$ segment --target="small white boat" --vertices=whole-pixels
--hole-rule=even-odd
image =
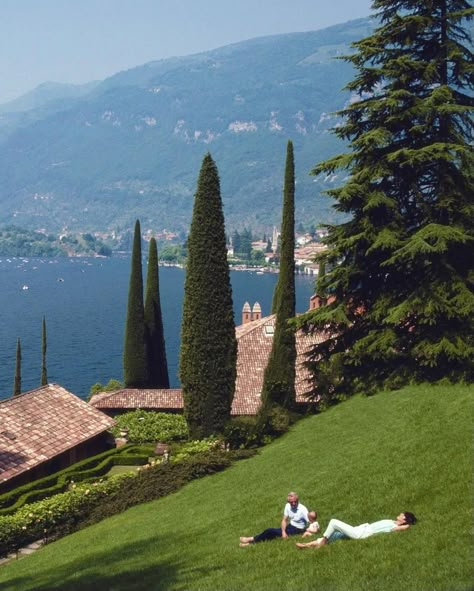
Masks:
[[[29,288],[29,286],[25,284],[25,285],[22,286],[22,290],[28,290]]]

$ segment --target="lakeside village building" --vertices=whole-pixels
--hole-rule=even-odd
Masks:
[[[296,234],[296,247],[294,252],[295,268],[297,273],[312,275],[317,275],[319,270],[319,264],[314,262],[315,256],[326,249],[326,245],[320,242],[314,242],[313,236],[306,234]],[[278,229],[274,226],[271,241],[271,252],[267,252],[267,242],[262,240],[257,240],[252,242],[252,249],[256,251],[261,251],[265,253],[265,262],[271,264],[279,264],[279,256],[277,252],[278,242],[280,235]],[[231,237],[230,237],[230,242],[227,246],[227,254],[230,259],[235,255]],[[317,234],[320,239],[327,235],[326,230],[318,230]]]
[[[0,494],[21,485],[65,468],[74,463],[108,449],[116,443],[108,430],[115,424],[113,416],[136,409],[177,413],[183,412],[182,389],[125,389],[95,394],[88,403],[56,384],[49,384],[0,402]],[[246,301],[242,311],[242,324],[236,327],[236,337],[238,346],[236,388],[231,410],[231,416],[255,415],[260,407],[264,373],[271,352],[276,316],[272,315],[264,317],[257,301],[252,307]],[[320,342],[326,338],[324,333],[307,334],[297,330],[296,337],[297,354],[295,387],[297,404],[304,406],[308,404],[306,396],[311,386],[310,375],[304,364],[307,353],[315,343]],[[310,298],[310,310],[319,307],[323,302],[316,294]]]

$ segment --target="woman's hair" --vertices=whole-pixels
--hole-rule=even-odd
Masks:
[[[403,512],[403,514],[405,518],[405,523],[409,525],[413,525],[417,522],[417,518],[416,517],[413,513],[409,512]]]

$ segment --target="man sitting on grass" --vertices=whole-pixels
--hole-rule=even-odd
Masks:
[[[316,521],[317,515],[315,511],[309,511],[303,504],[299,503],[298,495],[294,492],[290,492],[287,499],[280,528],[269,528],[257,535],[248,537],[240,537],[240,547],[245,547],[251,544],[272,539],[279,537],[286,539],[291,535],[303,534],[309,523],[313,534],[319,531],[319,525]]]
[[[386,533],[405,530],[416,523],[417,520],[414,514],[410,512],[403,512],[394,520],[386,519],[371,523],[367,523],[354,527],[343,522],[337,519],[331,519],[327,528],[322,537],[314,541],[305,543],[297,543],[296,546],[301,549],[311,547],[319,548],[328,543],[341,539],[349,538],[352,539],[364,539],[378,533]]]

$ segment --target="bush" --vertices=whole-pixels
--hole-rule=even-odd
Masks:
[[[275,435],[281,435],[287,431],[291,423],[291,419],[290,414],[288,410],[282,407],[278,406],[274,406],[271,410],[269,416],[269,420],[270,434]]]
[[[222,449],[223,445],[222,441],[213,437],[211,437],[206,439],[187,442],[179,446],[179,448],[171,454],[170,461],[173,462],[178,462],[188,458],[193,455],[206,452],[213,450]]]
[[[111,431],[117,437],[123,429],[128,429],[128,438],[131,443],[140,443],[162,441],[169,441],[182,440],[188,438],[188,430],[186,422],[183,416],[167,413],[162,413],[150,411],[136,410],[115,417],[116,425]]]
[[[215,450],[196,454],[180,462],[170,462],[144,467],[135,472],[119,474],[104,480],[92,483],[71,484],[69,489],[65,492],[21,508],[15,514],[0,517],[0,556],[41,538],[46,538],[50,541],[124,510],[134,505],[153,500],[175,491],[191,480],[223,470],[236,460],[246,458],[255,453],[248,450],[227,453],[221,450]]]
[[[239,449],[259,447],[262,443],[262,439],[257,429],[256,419],[253,417],[235,417],[230,420],[224,431],[224,438],[226,443],[228,443],[231,449]]]
[[[113,478],[92,484],[72,484],[70,490],[21,508],[14,514],[0,517],[0,556],[41,538],[47,538],[54,533],[59,525],[64,526],[67,522],[70,527],[79,522],[83,515],[91,511],[92,507],[99,503],[102,499],[106,501],[108,495],[119,489],[121,485],[126,479],[135,476],[128,474],[120,474]]]
[[[123,384],[119,381],[115,379],[111,378],[107,384],[103,385],[100,383],[96,383],[91,386],[90,391],[87,397],[87,402],[96,394],[103,392],[110,392],[119,390],[123,388]]]
[[[0,496],[0,515],[12,514],[24,505],[29,504],[62,492],[66,490],[70,482],[93,480],[106,473],[114,465],[135,465],[146,464],[149,457],[153,452],[153,446],[142,446],[129,445],[116,449],[112,449],[77,463],[61,471],[49,476],[24,485]]]

